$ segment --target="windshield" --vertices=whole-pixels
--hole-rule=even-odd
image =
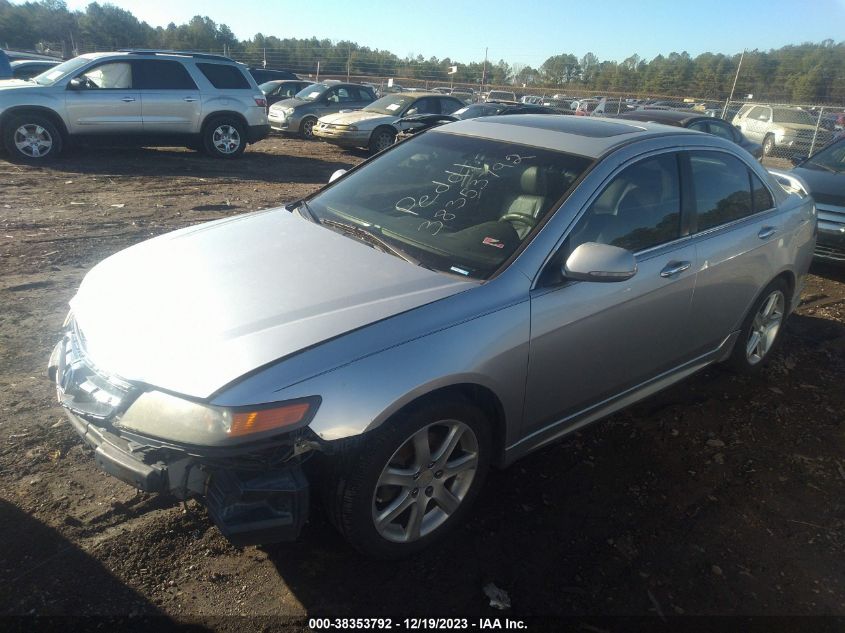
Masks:
[[[383,97],[375,101],[363,108],[364,111],[388,115],[398,115],[409,104],[417,98],[405,95],[394,95],[396,94]]]
[[[320,83],[311,85],[305,88],[296,94],[295,98],[307,101],[317,101],[329,88],[329,86]]]
[[[92,61],[91,59],[84,57],[77,57],[49,69],[31,79],[39,85],[47,86],[55,84],[56,82],[73,73],[80,68]]]
[[[277,81],[269,81],[259,85],[259,88],[265,95],[271,92],[279,85]]]
[[[379,157],[368,161],[351,174],[309,200],[308,207],[315,219],[339,222],[363,228],[432,270],[485,280],[496,271],[522,243],[533,236],[532,228],[561,201],[592,160],[584,157],[501,141],[434,132],[403,142]]]
[[[791,109],[773,109],[773,123],[787,123],[800,124],[815,125],[816,121],[813,116],[803,110]]]
[[[837,142],[820,151],[807,160],[801,167],[816,169],[838,173],[845,173],[845,140]]]

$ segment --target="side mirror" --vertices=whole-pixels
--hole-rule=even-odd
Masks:
[[[340,169],[333,172],[328,182],[330,184],[342,176],[348,171],[344,169]]]
[[[562,273],[565,278],[574,280],[594,282],[614,282],[625,281],[633,277],[637,271],[637,264],[633,253],[625,249],[609,245],[591,242],[587,242],[578,246],[567,259],[562,268]]]
[[[70,80],[68,84],[68,89],[73,90],[82,90],[86,88],[86,84],[84,80],[78,77],[77,77]]]
[[[790,159],[791,165],[796,166],[805,161],[808,158],[805,156],[792,156]]]

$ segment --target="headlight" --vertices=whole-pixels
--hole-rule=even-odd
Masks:
[[[157,391],[150,391],[141,395],[115,424],[119,428],[166,440],[204,446],[217,446],[234,444],[288,429],[310,420],[319,405],[319,398],[308,398],[262,406],[237,408],[219,407],[197,403]]]
[[[280,108],[283,114],[287,116],[291,115],[294,111],[294,109],[289,107],[283,107],[285,108]]]

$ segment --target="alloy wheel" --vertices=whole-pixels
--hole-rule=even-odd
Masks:
[[[239,132],[234,126],[228,124],[224,124],[217,127],[212,134],[212,142],[215,148],[222,154],[232,154],[238,151],[241,144],[241,138]]]
[[[776,339],[784,318],[785,296],[780,290],[775,290],[766,297],[752,322],[749,335],[746,345],[746,358],[749,364],[753,366],[761,362],[771,349]]]
[[[442,420],[424,427],[405,440],[385,466],[377,482],[372,501],[372,518],[378,534],[389,541],[407,543],[419,540],[437,529],[457,511],[470,489],[478,468],[479,452],[478,438],[469,426],[457,420]]]
[[[14,143],[19,152],[28,157],[35,158],[43,157],[49,153],[53,146],[53,139],[49,131],[40,125],[34,124],[24,124],[17,128],[14,134]]]

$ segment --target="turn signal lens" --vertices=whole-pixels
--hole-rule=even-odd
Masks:
[[[275,429],[295,424],[301,421],[307,414],[311,405],[307,402],[301,402],[281,407],[248,412],[233,413],[231,424],[228,434],[233,437],[246,435]]]

